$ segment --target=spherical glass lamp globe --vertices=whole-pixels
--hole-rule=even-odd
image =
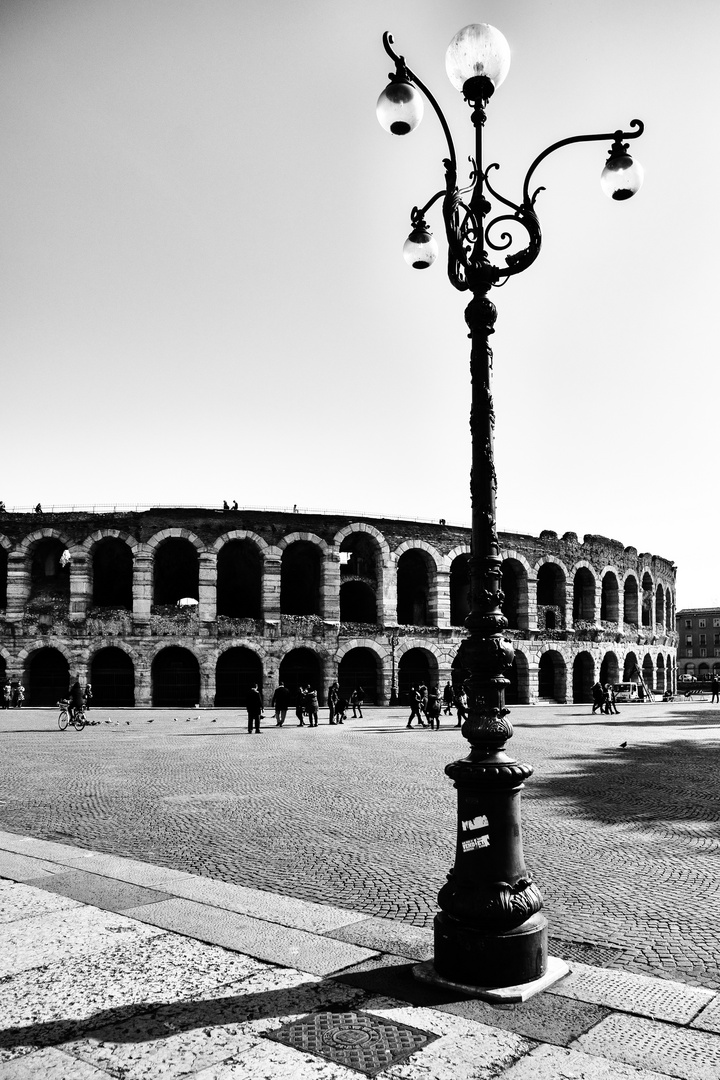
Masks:
[[[603,192],[610,198],[617,201],[621,201],[631,198],[642,186],[644,175],[643,167],[628,154],[620,154],[609,158],[602,172],[600,181]]]
[[[428,268],[436,261],[439,251],[437,243],[427,227],[419,226],[413,230],[405,242],[403,249],[403,256],[408,265],[415,269],[423,269]]]
[[[395,81],[390,83],[381,94],[377,102],[376,113],[381,126],[387,131],[396,135],[404,135],[415,129],[421,121],[424,110],[423,97],[415,86],[406,81]]]
[[[481,23],[467,25],[454,36],[446,52],[446,69],[449,79],[456,88],[461,91],[468,80],[480,76],[489,79],[495,89],[502,83],[508,72],[510,64],[510,50],[508,42],[502,33],[490,24]]]

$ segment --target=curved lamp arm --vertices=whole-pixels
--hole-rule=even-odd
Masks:
[[[396,74],[416,84],[431,104],[441,124],[448,146],[449,158],[452,170],[457,171],[455,150],[450,130],[446,120],[435,98],[427,87],[406,64],[404,57],[395,53],[391,46],[395,43],[390,32],[383,32],[383,45],[386,52],[396,65]]]
[[[567,145],[583,142],[612,140],[617,143],[625,139],[632,139],[640,137],[645,129],[642,121],[635,119],[630,122],[630,128],[638,128],[634,131],[626,132],[619,130],[615,132],[575,136],[558,141],[547,148],[534,160],[526,175],[523,188],[523,205],[527,208],[531,208],[540,189],[535,192],[531,198],[529,194],[530,185],[533,174],[541,162],[555,151]]]

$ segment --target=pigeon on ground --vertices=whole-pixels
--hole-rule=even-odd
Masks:
[[[125,723],[129,726],[130,725],[130,721],[127,721],[126,719]]]
[[[620,748],[624,748],[627,747],[627,742],[624,742],[620,744]]]
[[[216,718],[214,718],[210,721],[213,723],[216,723],[217,722]]]

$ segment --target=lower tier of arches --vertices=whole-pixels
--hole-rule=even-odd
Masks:
[[[335,649],[311,640],[243,640],[221,646],[197,638],[172,642],[118,641],[101,643],[50,640],[19,643],[15,652],[0,646],[0,682],[24,685],[26,706],[53,706],[76,678],[92,687],[92,704],[98,707],[243,708],[250,688],[257,684],[267,706],[280,680],[295,694],[300,687],[316,689],[321,704],[325,703],[328,685],[337,680],[341,695],[348,698],[357,689],[368,704],[387,705],[394,695],[401,705],[409,700],[411,689],[422,684],[443,688],[448,682],[457,688],[463,679],[456,658],[460,641],[402,637],[394,645],[381,637],[345,641]],[[641,682],[656,694],[677,690],[677,663],[674,649],[662,646],[621,648],[607,643],[534,642],[518,640],[506,695],[507,705],[543,702],[590,704],[593,682]],[[713,669],[720,675],[720,662]]]

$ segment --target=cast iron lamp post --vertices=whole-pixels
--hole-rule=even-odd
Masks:
[[[391,648],[391,686],[389,702],[390,707],[396,707],[398,703],[396,671],[396,656],[395,651],[399,642],[399,637],[395,631],[388,631],[386,634],[386,639]]]
[[[426,213],[440,200],[448,247],[448,274],[453,287],[473,295],[465,311],[471,345],[472,405],[470,419],[472,454],[470,485],[472,512],[470,575],[471,611],[464,624],[469,632],[458,654],[468,698],[468,715],[461,732],[470,744],[470,755],[445,767],[458,792],[456,862],[439,894],[440,913],[435,918],[435,959],[416,974],[494,1000],[520,1000],[552,983],[568,970],[561,962],[547,957],[547,921],[541,913],[542,896],[525,867],[521,835],[520,792],[533,769],[509,756],[505,745],[513,733],[504,699],[515,652],[504,632],[509,624],[502,612],[501,563],[495,509],[497,483],[493,457],[494,411],[491,389],[492,351],[489,344],[497,313],[488,296],[491,288],[528,268],[540,254],[541,232],[534,205],[541,188],[530,189],[536,169],[549,154],[572,143],[607,140],[612,145],[600,179],[604,192],[617,201],[631,197],[642,184],[642,168],[628,155],[626,141],[642,135],[643,122],[632,120],[628,131],[573,136],[554,143],[535,158],[525,176],[521,201],[515,203],[498,192],[489,179],[497,164],[483,165],[482,138],[487,103],[508,72],[510,56],[507,40],[489,24],[471,24],[455,35],[446,53],[446,68],[450,79],[473,109],[471,117],[475,130],[475,149],[468,186],[458,187],[456,154],[448,125],[433,95],[392,49],[393,38],[386,32],[382,44],[397,67],[377,103],[377,115],[384,129],[401,136],[416,128],[424,111],[423,95],[434,109],[446,136],[445,187],[411,213],[411,231],[402,251],[407,262],[416,269],[428,268],[438,256],[438,246],[426,222]]]

